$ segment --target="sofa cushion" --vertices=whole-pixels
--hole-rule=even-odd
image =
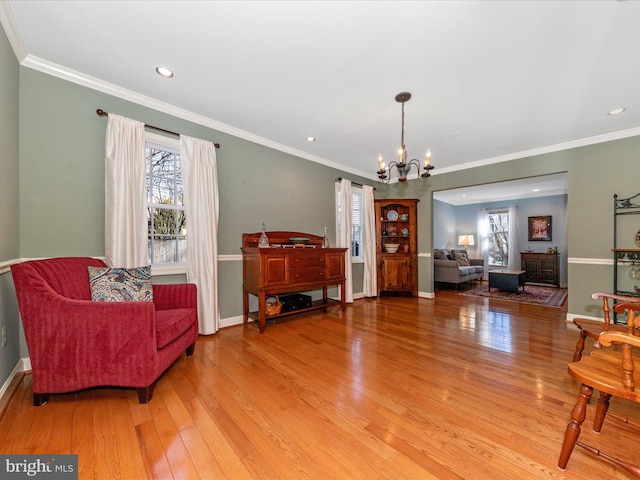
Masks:
[[[468,256],[466,252],[453,251],[454,257],[454,258],[460,266],[469,266],[470,264]],[[475,273],[475,268],[474,271]]]
[[[476,273],[476,267],[474,266],[459,266],[460,275],[463,276],[471,275]]]
[[[433,258],[436,259],[441,260],[445,260],[447,259],[447,255],[445,252],[445,250],[439,249],[435,249],[434,251]]]
[[[157,348],[160,349],[166,346],[185,332],[192,327],[195,320],[196,310],[192,308],[181,308],[176,309],[156,311],[156,334]]]
[[[153,291],[151,283],[151,265],[133,268],[114,268],[88,267],[89,280],[91,291],[91,300],[96,301],[118,302],[129,301],[144,301],[149,302],[153,301]]]
[[[479,273],[483,273],[484,271],[484,267],[480,265],[475,265],[474,267],[476,272]]]

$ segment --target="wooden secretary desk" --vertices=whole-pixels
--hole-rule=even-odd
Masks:
[[[263,333],[266,325],[266,299],[270,296],[288,293],[322,290],[322,299],[314,301],[309,307],[268,316],[274,318],[327,307],[339,303],[344,311],[346,309],[345,294],[345,258],[346,248],[322,248],[323,237],[306,233],[273,231],[266,232],[271,246],[263,248],[258,247],[261,232],[243,234],[242,239],[243,269],[243,305],[244,323],[248,322],[249,317],[258,320],[260,333]],[[327,290],[329,286],[338,286],[340,290],[340,302],[328,298]],[[258,312],[249,312],[249,293],[258,297]],[[308,242],[304,245],[295,246],[290,243],[290,238],[309,238]]]

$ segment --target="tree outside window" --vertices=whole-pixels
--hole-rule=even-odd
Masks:
[[[186,259],[186,241],[187,227],[184,207],[182,183],[182,177],[179,152],[169,147],[147,143],[146,152],[147,174],[148,212],[148,237],[149,257],[151,264],[166,263],[184,263]]]
[[[503,212],[490,212],[488,216],[489,223],[488,252],[488,261],[489,265],[500,266],[508,266],[509,252],[508,244],[509,234],[509,213],[505,211]]]

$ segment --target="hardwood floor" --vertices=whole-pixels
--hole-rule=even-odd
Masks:
[[[469,298],[454,291],[441,291],[434,300],[399,298],[357,301],[344,312],[337,308],[289,317],[260,334],[256,326],[232,327],[198,340],[193,358],[182,357],[159,381],[150,404],[139,405],[135,390],[99,389],[54,397],[43,407],[33,407],[29,375],[19,384],[0,421],[1,453],[78,453],[80,479],[388,479],[541,479],[630,478],[627,473],[577,448],[563,473],[556,465],[569,413],[577,397],[578,385],[569,377],[566,367],[572,356],[578,332],[565,326],[566,309]],[[590,430],[593,413],[590,407],[582,436],[585,442],[638,461],[637,432],[627,424],[608,419],[599,437]],[[616,400],[609,411],[640,418],[637,405]]]

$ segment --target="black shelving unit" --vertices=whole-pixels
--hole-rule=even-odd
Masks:
[[[622,199],[618,199],[618,194],[614,195],[614,205],[613,246],[612,250],[613,254],[613,293],[620,295],[634,297],[640,297],[640,277],[626,279],[626,282],[621,282],[619,265],[630,266],[630,271],[635,270],[636,265],[638,275],[640,275],[640,222],[635,222],[638,224],[633,228],[638,228],[635,235],[635,242],[631,242],[633,229],[629,230],[630,225],[626,221],[624,225],[629,233],[621,242],[620,239],[621,220],[627,216],[640,215],[640,193],[631,197]],[[625,323],[625,320],[614,313],[613,318],[615,323]],[[637,280],[638,285],[632,285],[633,280]]]

